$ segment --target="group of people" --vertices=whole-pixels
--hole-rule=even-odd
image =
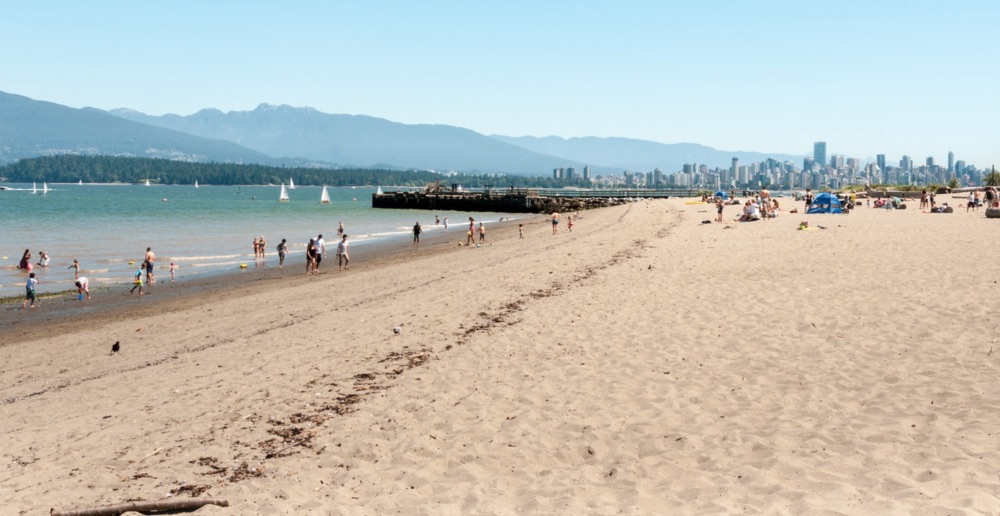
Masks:
[[[36,305],[37,301],[36,287],[41,284],[40,279],[36,273],[32,271],[33,267],[31,261],[32,256],[29,248],[25,250],[18,265],[18,269],[28,272],[28,277],[25,286],[25,296],[21,306],[22,309],[28,306],[33,309]],[[85,294],[88,300],[92,298],[89,289],[89,282],[88,278],[80,276],[80,268],[78,260],[74,259],[72,265],[67,268],[74,270],[74,282],[80,301]],[[50,259],[46,252],[40,250],[38,266],[43,267],[48,267]]]
[[[781,209],[779,201],[772,196],[765,186],[760,192],[755,193],[744,203],[743,208],[739,216],[733,220],[741,222],[763,220],[777,217],[778,213]],[[717,219],[718,223],[723,221],[723,207],[725,203],[721,197],[716,197]],[[811,192],[807,191],[806,197],[811,197]]]
[[[307,245],[306,250],[306,274],[313,274],[318,273],[322,261],[327,255],[325,241],[320,233],[316,238],[310,240]],[[341,237],[341,239],[337,246],[336,253],[338,261],[338,270],[349,270],[348,235],[343,232],[343,224],[341,223],[338,233]],[[287,248],[286,240],[284,238],[279,246],[279,268],[283,267],[282,266]]]
[[[967,212],[971,209],[976,212],[980,206],[984,205],[988,208],[993,207],[1000,207],[998,203],[1000,200],[1000,193],[996,186],[986,186],[981,197],[978,189],[969,192],[966,206]]]
[[[267,243],[263,235],[262,234],[259,238],[255,237],[252,244],[255,258],[259,258],[261,259],[265,258],[265,251]]]

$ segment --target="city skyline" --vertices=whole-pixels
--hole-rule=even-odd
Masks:
[[[846,2],[833,7],[791,1],[624,4],[577,2],[471,4],[454,1],[357,3],[301,2],[279,7],[267,2],[140,4],[122,1],[51,5],[5,1],[0,41],[7,48],[0,90],[73,107],[130,108],[150,114],[189,114],[204,108],[247,112],[262,103],[308,106],[327,113],[366,114],[399,122],[454,125],[487,134],[575,137],[626,137],[665,143],[693,142],[724,150],[812,156],[815,141],[829,142],[828,153],[873,160],[878,156],[932,156],[943,164],[948,153],[984,169],[997,161],[991,121],[1000,114],[992,89],[1000,74],[991,65],[1000,43],[991,36],[1000,17],[1000,4],[985,2],[945,4],[923,1]]]

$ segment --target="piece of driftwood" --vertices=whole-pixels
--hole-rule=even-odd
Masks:
[[[116,516],[128,511],[132,511],[147,514],[154,514],[165,511],[177,511],[196,510],[205,505],[216,505],[222,507],[228,507],[229,503],[224,499],[198,498],[188,498],[184,499],[170,499],[154,501],[138,501],[80,510],[58,511],[53,508],[50,512],[50,516]]]

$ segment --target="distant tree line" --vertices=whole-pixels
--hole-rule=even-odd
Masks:
[[[0,175],[10,182],[22,183],[31,182],[69,183],[81,181],[88,183],[137,183],[147,181],[160,184],[192,184],[196,181],[208,185],[240,185],[279,184],[291,178],[299,185],[360,186],[392,185],[407,186],[422,186],[438,180],[445,186],[456,183],[468,188],[477,188],[489,185],[500,188],[511,186],[521,188],[557,188],[565,186],[591,187],[590,181],[581,179],[572,180],[511,175],[444,175],[430,171],[393,169],[278,167],[249,164],[205,163],[174,161],[165,159],[106,156],[57,155],[24,159],[0,169]]]

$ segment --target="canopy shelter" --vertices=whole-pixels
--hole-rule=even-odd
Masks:
[[[841,201],[834,195],[831,193],[825,192],[816,196],[810,205],[806,214],[835,213],[844,213]]]
[[[727,200],[729,197],[727,193],[724,191],[720,190],[716,192],[715,191],[714,197],[724,199],[722,200]]]

